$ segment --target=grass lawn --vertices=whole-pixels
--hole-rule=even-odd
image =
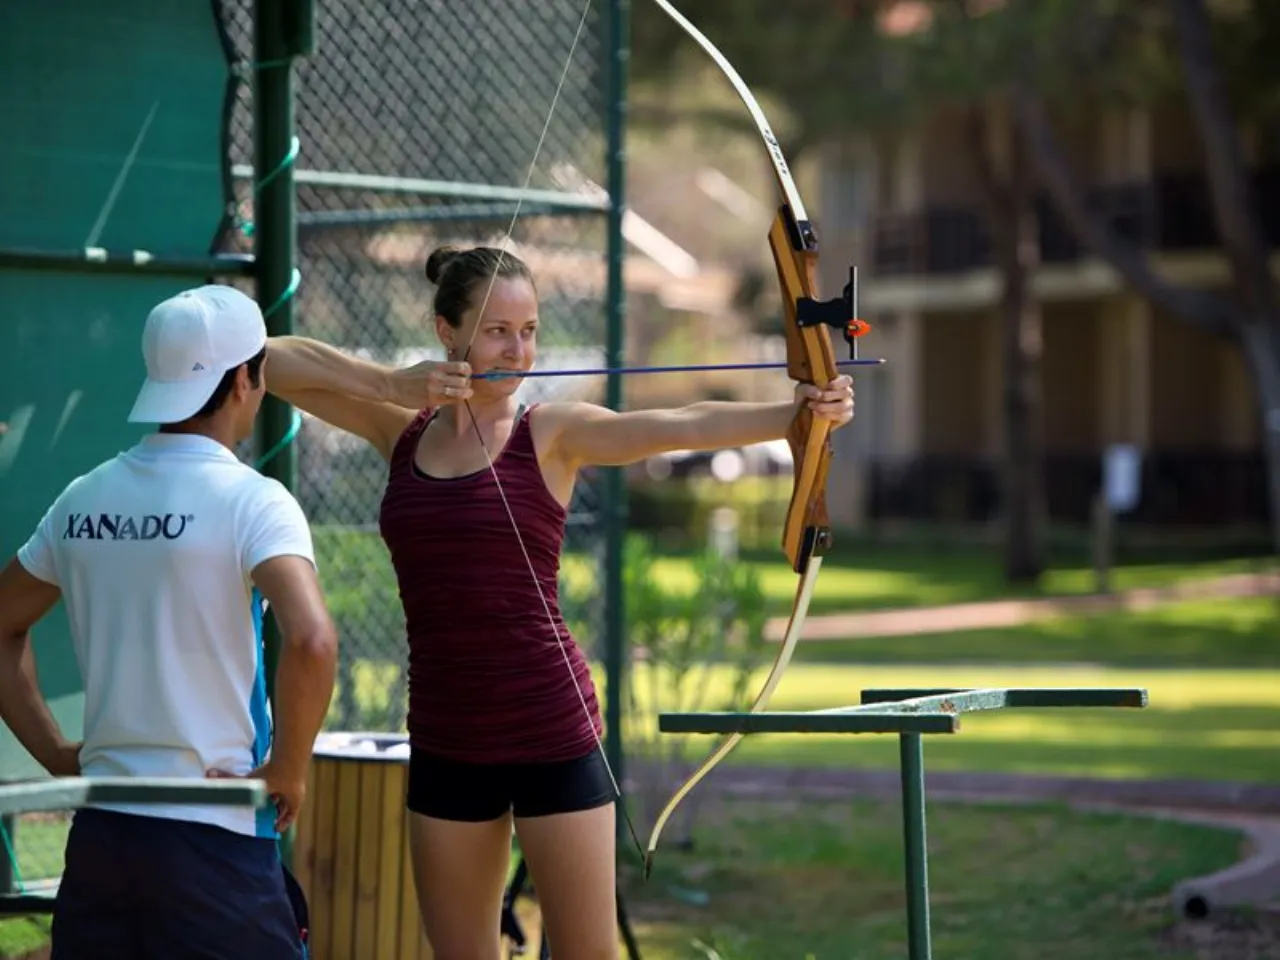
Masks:
[[[0,919],[0,958],[22,958],[47,945],[50,941],[51,917],[47,916],[19,917]]]
[[[881,547],[862,550],[843,549],[826,558],[809,609],[816,614],[990,600],[1005,597],[1085,595],[1095,591],[1094,575],[1087,558],[1058,562],[1046,572],[1037,588],[1012,588],[1004,580],[997,551],[976,549],[933,551],[899,547]],[[1165,586],[1188,580],[1264,571],[1263,562],[1255,557],[1191,561],[1139,562],[1118,565],[1111,573],[1112,590]],[[798,578],[778,554],[754,552],[742,556],[757,571],[771,607],[781,613],[790,609]],[[694,589],[692,567],[686,557],[662,556],[653,565],[651,575],[665,588],[685,593]]]
[[[1064,617],[1006,629],[973,630],[900,637],[853,637],[846,640],[799,642],[793,663],[770,704],[771,709],[821,709],[855,704],[866,687],[1066,686],[1143,687],[1150,691],[1150,706],[1143,710],[1020,710],[965,716],[959,735],[929,738],[926,746],[929,769],[1030,773],[1130,778],[1143,777],[1276,781],[1274,758],[1280,748],[1280,603],[1272,597],[1189,601],[1150,610]],[[752,736],[739,746],[728,762],[806,766],[896,768],[897,744],[891,736]],[[1130,567],[1116,578],[1120,585],[1148,585],[1248,569],[1251,561]],[[824,567],[818,589],[856,591],[857,585],[908,576],[905,572]],[[945,588],[939,560],[931,583],[941,592],[978,594],[984,576],[957,569]],[[728,679],[716,676],[707,698],[687,709],[745,709],[745,697],[727,707]],[[1087,571],[1057,570],[1046,579],[1049,590],[1084,592],[1089,586]],[[688,738],[688,756],[697,757],[713,746],[712,738]],[[637,689],[643,694],[650,688],[636,666]],[[763,677],[763,670],[746,688],[753,694]]]
[[[896,637],[851,637],[845,640],[800,641],[794,655],[795,662],[832,663],[1093,663],[1103,665],[1203,668],[1248,667],[1280,669],[1280,599],[1261,597],[1186,601],[1143,611],[1118,611],[1086,616],[1071,616],[1030,623],[1014,628],[980,629]]]
[[[983,807],[934,803],[929,810],[931,907],[935,960],[1193,960],[1193,954],[1170,949],[1162,934],[1170,924],[1167,894],[1176,881],[1222,868],[1238,859],[1240,838],[1231,832],[1137,818],[1081,813],[1046,807]],[[661,852],[648,884],[627,876],[624,886],[645,960],[674,960],[700,956],[722,960],[847,960],[899,960],[906,955],[905,904],[900,816],[897,804],[809,802],[800,805],[732,802],[704,808],[694,853]]]
[[[27,816],[19,819],[13,838],[14,848],[18,861],[18,871],[24,881],[42,880],[58,877],[62,871],[63,854],[69,822],[63,818],[43,816]],[[7,958],[23,957],[48,943],[51,917],[41,916],[7,918],[0,921],[0,957]]]
[[[854,705],[863,688],[1010,686],[1146,687],[1151,705],[1141,710],[1012,710],[964,716],[959,734],[928,737],[925,744],[927,769],[1129,778],[1139,777],[1213,779],[1268,782],[1277,779],[1275,758],[1280,750],[1280,670],[1191,670],[1187,669],[980,665],[868,666],[845,664],[792,664],[770,703],[770,710],[808,710]],[[882,769],[897,769],[897,739],[879,735],[755,735],[745,738],[726,763]],[[708,698],[694,709],[718,709],[729,686],[728,672],[711,673]],[[713,747],[714,737],[687,737],[685,756],[695,760]],[[764,673],[749,686],[754,694]]]
[[[629,863],[623,868],[622,885],[645,960],[717,957],[721,960],[773,960],[777,957],[900,960],[906,949],[900,809],[896,803],[866,801],[785,803],[708,800],[703,806],[692,852],[663,847],[647,883]],[[1239,859],[1240,837],[1229,831],[1107,814],[1086,814],[1049,806],[1022,807],[972,806],[933,802],[929,808],[931,908],[935,960],[993,957],[1015,960],[1193,960],[1193,954],[1168,949],[1164,933],[1170,922],[1166,896],[1176,881],[1220,869]],[[0,957],[19,957],[47,942],[47,918],[0,920]],[[525,900],[520,911],[527,935],[537,935],[537,908]]]

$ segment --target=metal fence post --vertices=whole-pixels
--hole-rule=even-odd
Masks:
[[[625,151],[629,0],[611,0],[608,13],[608,80],[606,109],[608,214],[606,367],[614,370],[622,365],[625,339],[624,320],[626,297],[623,272],[625,252],[622,225],[625,208]],[[626,489],[623,468],[610,468],[605,472],[604,503],[604,575],[605,619],[604,638],[606,677],[606,751],[621,788],[624,777],[623,733],[622,726],[626,657],[626,638],[623,572],[626,529]],[[623,405],[621,375],[609,374],[606,384],[606,406],[619,411]]]
[[[294,130],[294,91],[290,44],[285,21],[300,0],[257,0],[254,21],[254,150],[255,182],[262,185],[254,204],[255,252],[258,300],[264,309],[269,336],[289,335],[293,332],[294,300],[291,287],[295,262],[295,206],[293,164],[289,160]],[[261,470],[293,492],[296,488],[296,452],[292,443],[277,450],[289,431],[292,414],[290,405],[270,394],[264,400],[257,429],[258,452],[276,451]],[[274,678],[279,657],[280,633],[274,617],[267,617],[264,626],[264,665],[268,698],[274,703]],[[282,854],[288,863],[292,852],[290,835],[282,840]]]
[[[295,259],[295,208],[292,164],[284,164],[290,150],[294,124],[292,67],[289,63],[283,27],[285,9],[290,0],[259,0],[255,6],[254,45],[259,66],[255,69],[254,136],[256,181],[263,184],[254,204],[258,299],[267,315],[268,333],[275,337],[293,332],[293,297],[288,295]],[[260,452],[271,449],[287,435],[291,416],[290,405],[270,394],[264,400],[258,426],[257,443]],[[263,472],[293,490],[296,482],[296,454],[293,445],[287,445],[262,467]],[[266,626],[266,661],[268,690],[273,694],[275,665],[278,654],[279,633],[272,619]]]

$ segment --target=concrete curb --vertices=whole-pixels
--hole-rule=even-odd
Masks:
[[[1219,872],[1186,880],[1176,885],[1171,893],[1172,905],[1178,916],[1198,921],[1232,908],[1280,906],[1280,820],[1251,818],[1238,820],[1228,817],[1183,815],[1176,818],[1218,826],[1237,826],[1247,835],[1253,848],[1252,853],[1243,860]]]
[[[1232,908],[1242,907],[1280,909],[1280,818],[1234,813],[1100,803],[1071,803],[1073,809],[1134,815],[1239,831],[1252,850],[1245,858],[1217,872],[1184,880],[1175,885],[1169,895],[1173,911],[1181,920],[1200,921],[1216,917]]]

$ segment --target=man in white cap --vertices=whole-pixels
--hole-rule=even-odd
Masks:
[[[275,809],[143,804],[84,808],[75,814],[54,913],[53,956],[58,959],[200,956],[294,958],[306,955],[275,842],[302,805],[311,750],[333,694],[337,640],[317,579],[309,527],[297,502],[283,486],[240,462],[232,449],[251,434],[265,392],[266,327],[256,302],[231,287],[211,285],[185,291],[159,304],[148,316],[142,340],[147,376],[128,419],[161,425],[158,431],[69,484],[0,576],[0,715],[24,747],[53,775],[207,777],[211,771],[262,777],[274,799]],[[83,743],[70,743],[53,718],[36,682],[29,631],[60,599],[65,602],[85,692]],[[261,626],[266,601],[283,634],[273,717],[268,712]]]

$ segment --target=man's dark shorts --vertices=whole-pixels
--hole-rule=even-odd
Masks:
[[[302,960],[305,954],[275,842],[204,824],[90,809],[77,810],[67,843],[65,868],[55,904],[52,932],[52,960],[268,960]]]

